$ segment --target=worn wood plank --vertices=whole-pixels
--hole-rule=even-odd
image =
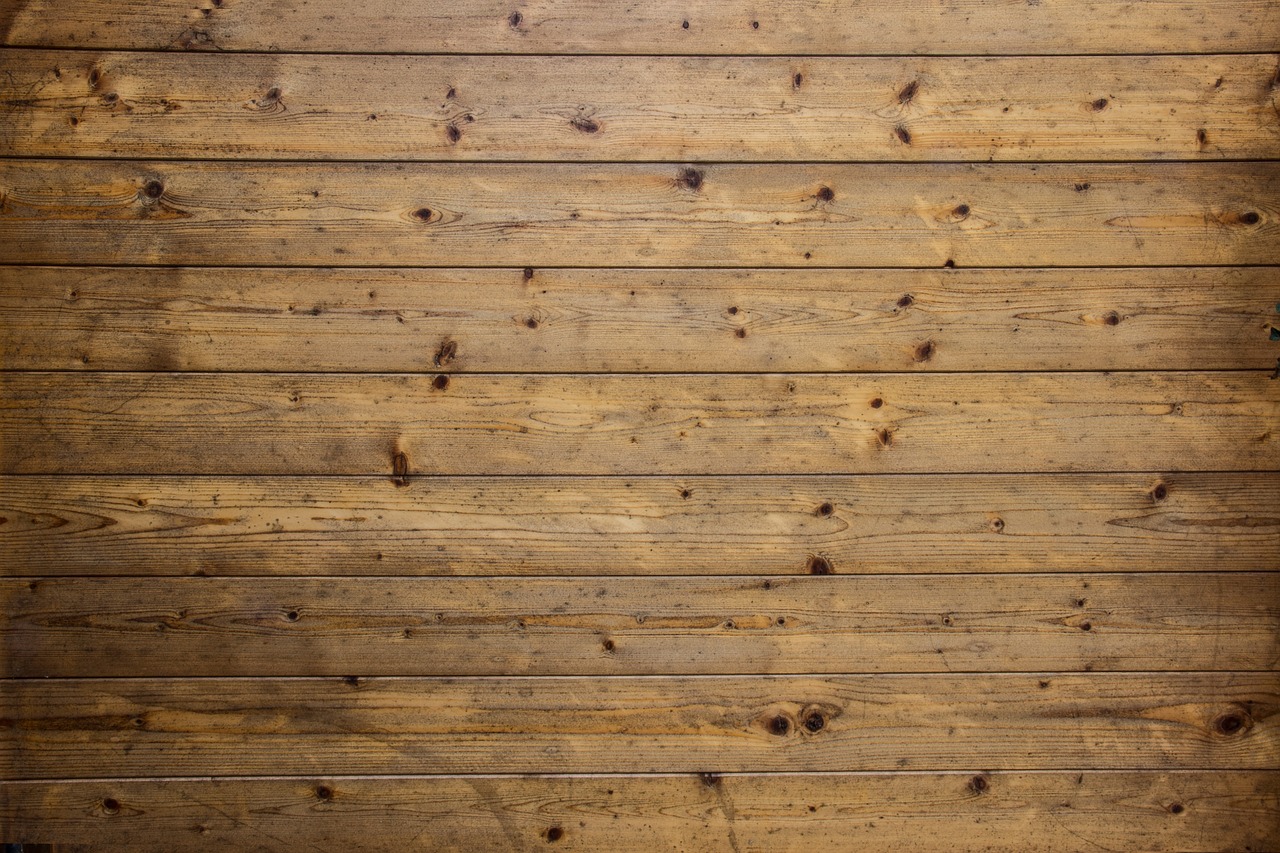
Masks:
[[[0,374],[0,425],[8,439],[0,449],[0,470],[6,473],[338,474],[681,474],[958,472],[1216,470],[1273,470],[1280,467],[1280,395],[1266,371],[1202,373],[1033,373],[1011,378],[1003,374],[609,375],[368,375],[60,373]]]
[[[435,578],[53,579],[0,581],[0,677],[604,675],[873,672],[1129,671],[1266,670],[1280,665],[1280,573],[1143,574],[783,577],[717,578],[464,579]]]
[[[917,0],[893,3],[867,1],[835,5],[817,0],[779,0],[766,4],[740,0],[705,3],[664,0],[636,4],[615,0],[471,0],[466,5],[435,0],[406,4],[392,0],[373,0],[357,5],[331,0],[268,0],[264,2],[151,0],[7,0],[0,5],[0,43],[12,45],[236,51],[255,50],[424,53],[440,52],[690,54],[784,53],[807,54],[920,54],[1224,52],[1271,51],[1280,47],[1280,12],[1267,0],[1149,0],[1126,4],[1076,0],[1039,4]]]
[[[0,575],[565,575],[851,573],[955,572],[1280,571],[1280,478],[1267,474],[1138,474],[981,475],[575,478],[408,477],[402,486],[388,478],[0,477]]]
[[[1275,55],[1117,57],[917,58],[766,58],[544,57],[412,57],[232,55],[9,50],[0,54],[0,154],[29,156],[393,160],[708,160],[901,161],[1259,159],[1280,157],[1280,115],[1274,107]],[[899,127],[910,133],[911,145],[901,143]]]
[[[1187,771],[990,772],[977,768],[967,773],[834,774],[650,776],[321,777],[316,779],[106,780],[0,783],[0,833],[6,837],[170,853],[215,849],[400,851],[429,837],[432,850],[543,850],[554,835],[555,849],[639,853],[661,850],[705,851],[847,849],[926,851],[1148,851],[1264,850],[1280,846],[1280,774],[1274,771],[1203,772]]]
[[[798,370],[1028,370],[1225,369],[1274,367],[1280,351],[1269,337],[1280,301],[1280,277],[1276,268],[1156,268],[1072,270],[830,270],[314,269],[0,267],[0,366],[10,369],[245,371],[641,372]],[[931,358],[921,361],[917,349],[926,339],[934,344]]]
[[[0,773],[7,778],[71,778],[111,771],[114,775],[305,775],[343,773],[634,772],[872,770],[1051,769],[1268,769],[1280,762],[1280,673],[785,676],[399,679],[39,679],[4,681],[0,693]]]
[[[0,262],[259,265],[325,265],[798,266],[1092,266],[1183,264],[1260,264],[1280,262],[1280,163],[1076,164],[863,164],[781,165],[258,163],[0,160]]]

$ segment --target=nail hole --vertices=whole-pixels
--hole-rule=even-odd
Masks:
[[[686,30],[690,28],[690,23],[688,20],[684,20],[683,22],[682,20],[682,28]]]

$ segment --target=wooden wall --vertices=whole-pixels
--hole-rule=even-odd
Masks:
[[[0,840],[117,850],[1258,851],[1280,849],[1280,8],[1274,0],[847,0],[362,0],[0,0]]]

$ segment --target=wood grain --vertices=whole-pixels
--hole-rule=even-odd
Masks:
[[[0,161],[0,260],[7,263],[429,266],[944,266],[1089,266],[1185,264],[1263,264],[1280,262],[1280,163],[1079,164],[1075,165],[943,164],[702,165],[269,163],[13,160]]]
[[[5,473],[324,474],[674,474],[831,473],[1216,470],[1273,470],[1280,467],[1280,397],[1267,372],[1201,373],[1036,373],[1010,378],[1001,374],[615,375],[303,375],[3,373],[0,468]]]
[[[1056,769],[1270,769],[1280,760],[1280,673],[947,675],[393,679],[41,679],[4,681],[0,693],[0,774],[10,779],[71,778],[110,771],[117,776],[416,773],[635,772],[882,770]]]
[[[407,477],[398,484],[390,478],[246,477],[0,477],[0,575],[566,575],[750,575],[828,571],[839,574],[932,572],[1280,571],[1280,479],[1271,474],[1136,474],[717,477],[568,478]]]
[[[483,161],[494,160],[1042,161],[1277,158],[1280,154],[1280,115],[1274,107],[1275,55],[1115,57],[919,58],[751,58],[561,57],[461,56],[412,57],[232,55],[9,50],[0,54],[0,154],[29,156]],[[899,127],[911,134],[910,146],[898,138]]]
[[[423,53],[552,53],[727,54],[750,53],[843,54],[1133,53],[1274,51],[1280,46],[1280,12],[1267,0],[1149,0],[1127,4],[1072,0],[1041,4],[917,0],[831,4],[815,0],[779,0],[766,4],[737,0],[708,3],[662,0],[636,4],[615,0],[472,0],[464,4],[435,0],[407,4],[393,0],[372,0],[356,5],[335,0],[267,0],[263,2],[164,0],[8,0],[0,5],[0,43],[11,45],[235,51],[258,50]]]
[[[1269,336],[1280,300],[1280,272],[1275,268],[1198,268],[1058,270],[657,270],[507,269],[481,270],[0,267],[0,366],[12,370],[587,372],[958,370],[1272,369],[1280,352]],[[917,348],[926,340],[934,344],[930,359],[920,360]]]
[[[842,850],[1090,853],[1099,849],[1137,851],[1265,850],[1280,846],[1280,775],[1273,771],[1213,773],[1191,771],[987,772],[977,768],[967,773],[934,773],[636,776],[467,777],[60,781],[0,783],[0,834],[17,839],[59,839],[70,843],[168,853],[219,849],[401,851],[429,837],[432,850],[544,850],[553,835],[556,850],[646,852],[655,851]]]
[[[892,576],[704,578],[464,579],[433,578],[55,579],[0,581],[0,677],[377,676],[531,675],[798,674],[844,672],[1269,670],[1280,664],[1280,574],[1155,574]]]

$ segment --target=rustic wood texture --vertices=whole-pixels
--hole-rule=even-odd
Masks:
[[[8,437],[0,452],[3,473],[340,474],[680,474],[971,472],[1154,470],[1173,462],[1181,470],[1272,470],[1280,466],[1280,399],[1268,374],[1258,371],[1201,373],[1024,373],[1015,383],[993,374],[551,376],[489,374],[452,376],[12,373],[0,376],[4,394],[0,425]]]
[[[108,767],[120,776],[184,776],[444,773],[531,772],[701,772],[765,771],[1041,769],[1063,766],[1081,769],[1274,769],[1280,756],[1280,673],[1240,673],[786,676],[551,677],[431,679],[404,678],[256,679],[41,679],[4,681],[0,697],[0,771],[6,778],[59,779],[99,775]]]
[[[721,270],[501,269],[487,270],[0,267],[0,366],[11,370],[300,371],[562,372],[803,371],[1187,370],[1273,368],[1280,351],[1269,338],[1280,301],[1280,271],[1275,268],[1156,268],[1072,270]],[[933,343],[927,360],[918,351],[924,340]]]
[[[1078,0],[1043,3],[999,3],[970,0],[828,3],[817,0],[776,0],[767,4],[742,0],[707,3],[665,0],[640,4],[619,0],[470,0],[465,4],[436,0],[407,4],[393,0],[372,0],[357,5],[337,0],[205,0],[6,0],[0,7],[0,43],[9,45],[235,51],[245,50],[428,53],[822,54],[943,54],[1247,52],[1280,49],[1280,11],[1268,0],[1149,0],[1128,4]]]
[[[592,57],[423,57],[200,55],[11,50],[0,56],[0,154],[33,156],[402,160],[735,160],[1040,161],[1270,158],[1280,157],[1280,115],[1274,108],[1275,55],[1224,56],[951,58],[714,58]]]
[[[1121,671],[1268,670],[1280,663],[1280,573],[1155,574],[896,576],[696,578],[463,579],[431,578],[53,579],[0,581],[0,677],[180,676],[627,675],[768,673],[1012,671]]]
[[[1233,774],[1187,771],[989,772],[977,767],[968,773],[929,773],[748,775],[711,773],[677,776],[442,777],[183,780],[109,780],[0,783],[0,823],[17,839],[57,838],[97,847],[173,853],[222,849],[400,851],[428,841],[431,850],[512,851],[552,849],[633,853],[672,849],[724,853],[752,850],[871,849],[889,851],[1090,853],[1101,850],[1201,853],[1210,850],[1268,850],[1280,846],[1280,773],[1253,770]]]
[[[17,263],[513,266],[940,266],[1086,266],[1184,264],[1274,264],[1280,260],[1280,163],[1027,164],[500,164],[143,162],[11,159],[0,162],[0,262]]]
[[[1280,571],[1280,479],[1271,474],[977,475],[584,478],[580,477],[305,477],[0,477],[1,576],[172,575],[475,575],[695,575],[1044,572]]]
[[[0,0],[0,843],[29,842],[45,850],[534,850],[1267,851],[1280,845],[1280,59],[1280,4],[1267,0],[777,0],[473,0],[253,0]]]

